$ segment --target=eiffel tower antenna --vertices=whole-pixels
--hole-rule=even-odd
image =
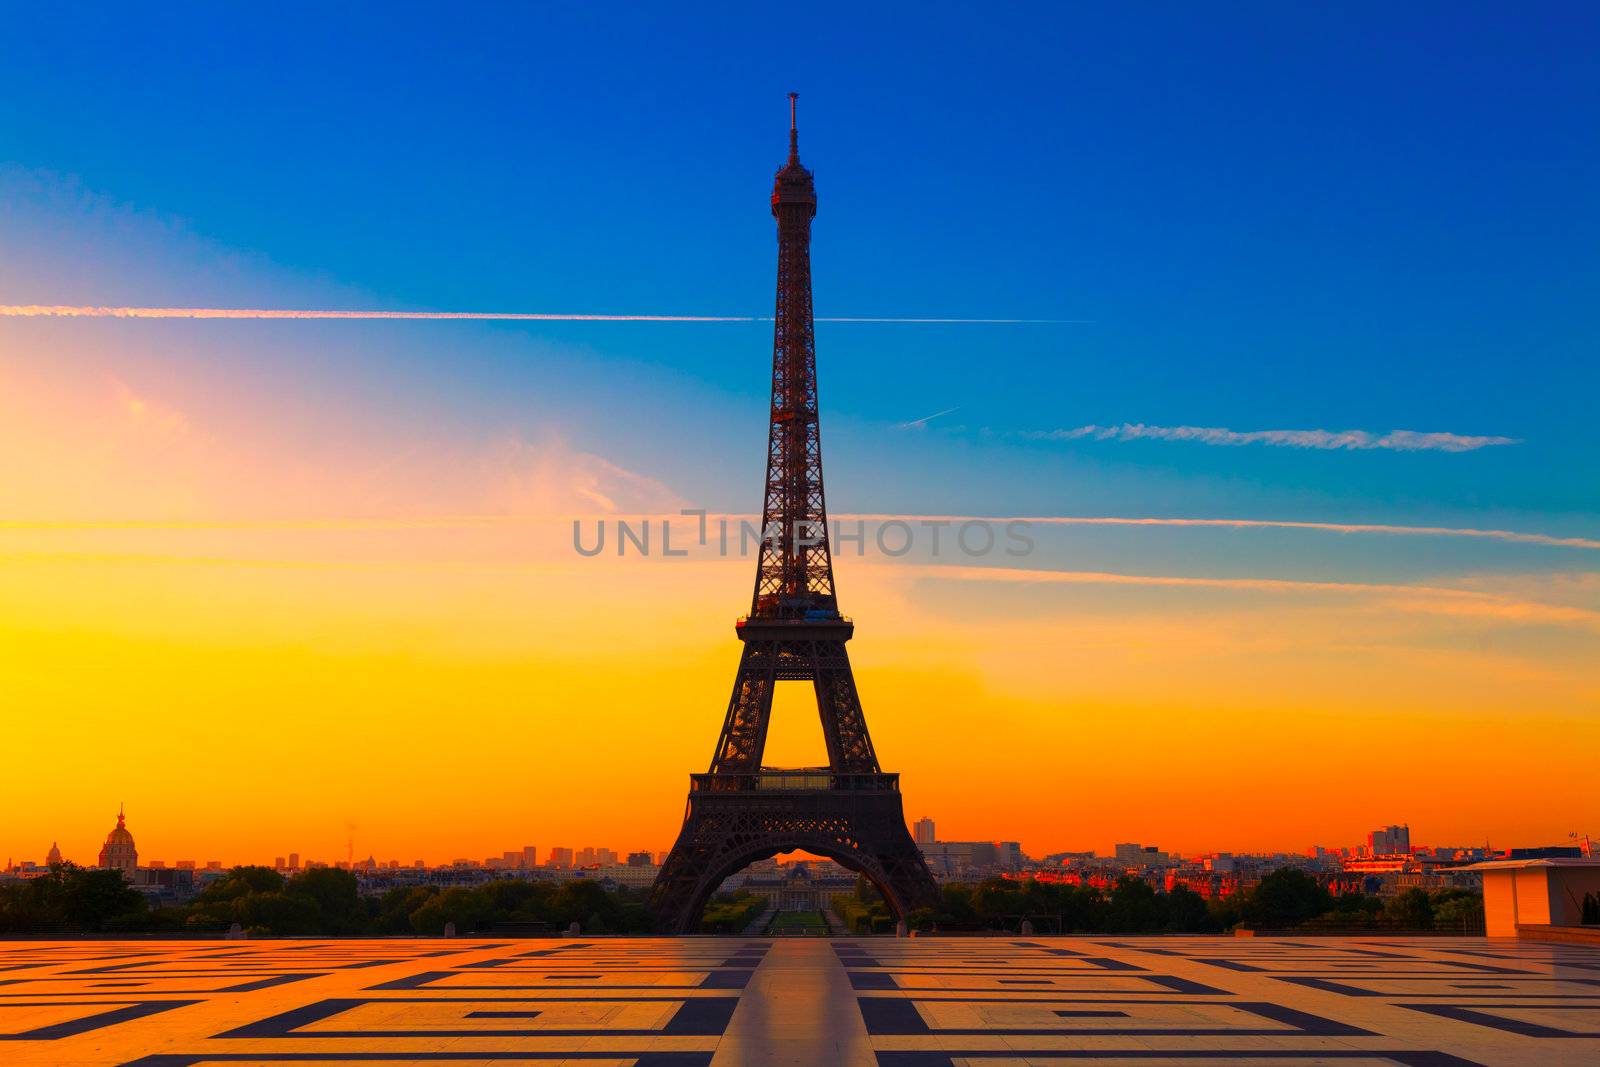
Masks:
[[[778,264],[762,539],[749,614],[735,623],[743,649],[725,719],[707,774],[692,775],[686,822],[652,889],[651,910],[663,931],[683,933],[695,929],[707,898],[725,878],[755,861],[798,849],[829,857],[873,881],[900,918],[913,909],[938,904],[939,890],[906,827],[897,774],[883,773],[869,735],[846,649],[854,625],[838,611],[828,534],[821,451],[809,242],[817,201],[813,176],[799,161],[795,92],[790,94],[790,153],[776,177],[769,204],[778,228]],[[829,762],[826,768],[777,769],[762,764],[775,687],[779,681],[810,681],[814,689]]]

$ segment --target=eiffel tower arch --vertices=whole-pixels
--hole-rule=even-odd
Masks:
[[[771,401],[761,548],[750,612],[735,625],[744,648],[719,739],[707,774],[693,774],[682,830],[652,889],[651,910],[661,930],[680,933],[694,930],[707,899],[723,880],[752,862],[795,849],[826,856],[872,880],[897,915],[938,903],[938,888],[906,828],[897,774],[882,772],[870,738],[846,649],[854,624],[839,612],[835,595],[822,475],[809,252],[810,226],[817,207],[813,175],[800,164],[792,93],[789,161],[777,172],[771,202],[779,243]],[[829,763],[826,767],[776,769],[762,764],[774,693],[779,681],[812,682]]]

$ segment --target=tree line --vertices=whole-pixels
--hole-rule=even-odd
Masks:
[[[500,880],[473,887],[398,887],[376,896],[363,896],[353,873],[333,868],[315,868],[286,877],[271,868],[241,865],[207,884],[195,898],[181,905],[155,907],[116,870],[87,869],[62,863],[38,878],[0,885],[0,933],[221,933],[238,924],[245,933],[265,936],[440,935],[450,923],[463,934],[504,924],[530,929],[564,930],[575,921],[585,933],[643,933],[651,929],[642,895],[625,889],[611,891],[590,880],[554,882]]]
[[[975,884],[945,884],[938,907],[915,910],[906,917],[909,928],[922,932],[1018,931],[1025,920],[1039,933],[1220,933],[1239,927],[1261,930],[1427,932],[1478,933],[1483,927],[1482,897],[1478,892],[1456,889],[1425,890],[1413,888],[1385,900],[1357,893],[1333,895],[1311,875],[1287,866],[1267,874],[1251,891],[1228,898],[1208,900],[1182,885],[1161,893],[1142,880],[1125,876],[1109,889],[1037,881],[994,878]],[[835,909],[854,933],[884,932],[894,927],[894,918],[881,894],[863,877],[853,893],[834,898]]]
[[[117,871],[62,864],[34,879],[0,884],[0,934],[98,933],[219,934],[238,924],[246,934],[268,936],[441,935],[450,923],[459,933],[492,932],[497,926],[557,932],[576,922],[585,934],[641,934],[651,930],[643,892],[606,888],[590,880],[551,882],[505,879],[470,887],[398,887],[376,896],[363,896],[353,873],[333,868],[315,868],[287,877],[265,866],[239,866],[207,884],[195,898],[181,905],[155,907]],[[1039,933],[1221,933],[1239,926],[1264,930],[1479,933],[1482,929],[1482,898],[1476,891],[1409,889],[1385,901],[1360,894],[1333,895],[1310,875],[1291,867],[1270,872],[1248,894],[1208,901],[1182,885],[1160,893],[1142,880],[1125,876],[1110,889],[998,878],[974,884],[945,884],[938,906],[911,912],[907,925],[920,932],[1018,931],[1025,920]],[[881,894],[863,877],[853,893],[834,898],[834,907],[853,933],[888,932],[896,923]],[[739,934],[766,906],[765,898],[741,891],[712,898],[701,921],[702,932]]]

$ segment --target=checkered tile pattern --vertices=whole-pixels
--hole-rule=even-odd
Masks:
[[[1401,1065],[1435,1067],[1600,1063],[1600,951],[1572,946],[1445,938],[1043,938],[1019,938],[360,940],[0,942],[0,1058],[8,1064],[185,1065],[552,1064],[628,1067],[843,1064],[873,1067],[1040,1067],[1094,1064]]]

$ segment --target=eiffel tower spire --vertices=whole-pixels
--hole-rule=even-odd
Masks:
[[[778,254],[770,416],[761,549],[751,610],[752,618],[837,617],[823,484],[816,375],[810,263],[810,226],[818,208],[812,173],[800,164],[795,109],[796,94],[791,93],[790,155],[786,164],[776,173],[770,206],[778,226]]]

